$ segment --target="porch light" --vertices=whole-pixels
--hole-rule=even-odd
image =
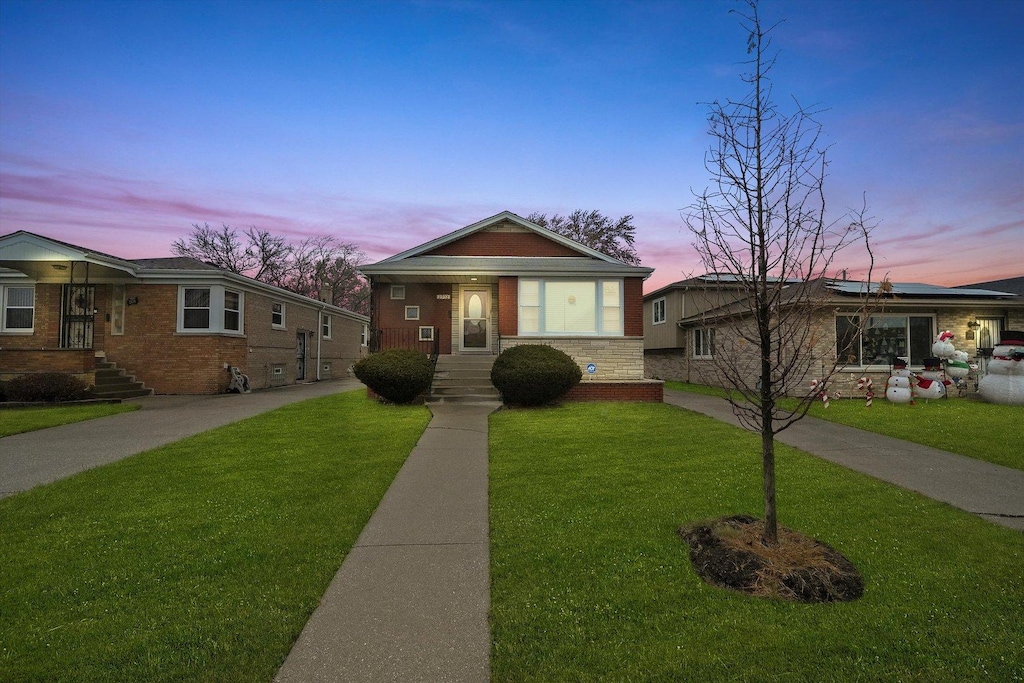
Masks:
[[[479,279],[476,277],[470,277],[470,281],[475,282]]]

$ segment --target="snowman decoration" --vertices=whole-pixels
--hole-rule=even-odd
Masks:
[[[988,372],[980,381],[978,387],[979,394],[987,401],[1000,404],[1024,406],[1024,331],[1004,331],[1001,335],[1000,344],[994,348],[992,357],[988,364]]]
[[[946,381],[942,372],[941,359],[937,357],[924,358],[924,370],[917,374],[913,390],[914,396],[924,399],[935,399],[944,397],[946,393]]]
[[[893,368],[887,381],[886,390],[886,397],[888,401],[895,403],[910,403],[913,399],[913,395],[911,385],[911,373],[907,366],[907,360],[897,357],[893,359]]]

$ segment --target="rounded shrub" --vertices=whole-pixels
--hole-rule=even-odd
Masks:
[[[429,359],[424,353],[409,349],[391,349],[372,354],[358,361],[353,368],[356,377],[379,396],[391,402],[401,404],[411,402],[430,387],[432,376],[432,367]]]
[[[8,401],[39,402],[61,402],[81,399],[87,396],[87,386],[78,378],[67,373],[50,373],[26,374],[15,378],[7,382],[4,390]]]
[[[564,352],[547,345],[520,345],[505,350],[495,360],[491,373],[491,381],[501,394],[504,402],[509,405],[532,406],[547,404],[559,398],[581,381],[582,373],[575,361]]]

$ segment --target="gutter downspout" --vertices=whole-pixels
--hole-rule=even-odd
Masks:
[[[323,324],[323,317],[326,306],[325,302],[321,302],[321,308],[318,313],[317,342],[317,361],[316,380],[321,382],[321,348]]]

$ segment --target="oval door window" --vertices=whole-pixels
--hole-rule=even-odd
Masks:
[[[473,293],[471,296],[468,303],[468,317],[474,319],[483,318],[483,307],[481,295]]]

